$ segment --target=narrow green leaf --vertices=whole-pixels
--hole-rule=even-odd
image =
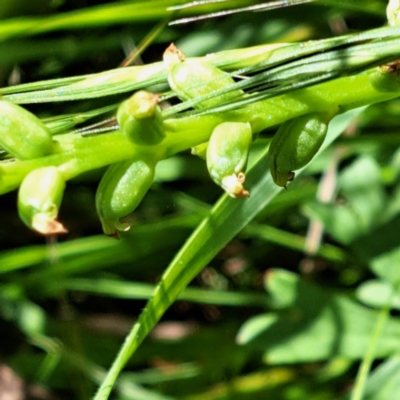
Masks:
[[[102,400],[107,399],[120,372],[137,348],[167,309],[176,299],[180,293],[198,273],[217,253],[224,246],[252,220],[276,195],[281,189],[274,184],[268,169],[268,151],[266,148],[247,175],[247,186],[251,194],[250,198],[242,199],[233,199],[225,195],[218,201],[209,214],[200,224],[173,260],[163,275],[153,295],[126,339],[118,355],[96,395],[94,400]],[[336,117],[331,124],[325,145],[321,151],[331,143],[351,122],[364,109],[356,109],[348,113]]]
[[[363,400],[397,400],[399,396],[400,367],[400,357],[397,355],[387,360],[376,369],[367,382]]]
[[[105,296],[128,299],[147,299],[151,297],[154,291],[154,285],[133,282],[129,282],[113,279],[71,279],[55,283],[57,287],[69,290],[88,292],[96,295]],[[215,290],[208,290],[193,288],[187,288],[180,294],[178,298],[185,301],[197,302],[203,304],[213,304],[231,306],[266,306],[266,296],[263,294],[236,292]]]

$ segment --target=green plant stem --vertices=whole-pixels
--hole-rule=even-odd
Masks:
[[[165,120],[166,138],[159,146],[140,147],[132,143],[119,132],[83,138],[72,134],[61,135],[54,138],[58,143],[58,149],[56,154],[31,160],[10,162],[0,164],[0,194],[16,189],[26,174],[39,167],[52,165],[59,166],[66,180],[70,179],[84,172],[131,158],[139,153],[150,152],[156,154],[158,159],[170,157],[174,154],[207,141],[215,127],[220,123],[225,121],[250,122],[252,129],[254,133],[296,117],[312,112],[330,112],[335,109],[339,109],[340,113],[354,108],[387,100],[400,96],[400,87],[393,86],[393,91],[380,91],[371,82],[371,76],[378,73],[376,68],[354,76],[341,78],[251,104],[237,110],[199,116],[169,119]]]
[[[383,308],[380,310],[376,324],[363,359],[357,374],[354,389],[352,392],[350,400],[362,400],[364,394],[366,383],[374,358],[375,350],[383,330],[385,324],[388,319],[390,314],[390,310],[393,298],[398,289],[398,285],[392,286],[392,290]]]
[[[66,180],[71,179],[84,172],[105,166],[116,162],[134,157],[138,152],[142,153],[149,150],[136,146],[118,131],[109,134],[83,138],[73,134],[60,135],[56,140],[58,144],[58,152],[49,156],[25,161],[18,161],[3,163],[0,166],[0,193],[4,193],[16,189],[24,177],[31,171],[40,167],[53,165],[58,166]],[[160,147],[150,149],[158,154],[162,153],[164,149]]]

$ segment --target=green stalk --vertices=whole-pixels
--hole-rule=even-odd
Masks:
[[[371,74],[375,74],[378,70],[374,69],[358,75],[341,78],[255,103],[234,111],[172,119],[166,119],[165,124],[167,132],[167,137],[164,143],[167,149],[168,156],[207,141],[216,125],[224,121],[241,122],[250,122],[253,132],[256,133],[290,119],[313,112],[328,113],[338,108],[340,113],[359,107],[392,99],[400,96],[400,88],[393,87],[394,92],[380,91],[371,82]]]
[[[45,166],[58,166],[63,175],[65,180],[71,179],[84,172],[105,166],[120,161],[132,158],[137,154],[145,151],[140,147],[136,146],[118,131],[110,134],[93,136],[84,138],[73,134],[59,135],[56,140],[58,143],[58,152],[49,156],[25,161],[17,160],[13,162],[0,163],[0,194],[8,192],[17,188],[24,177],[31,171],[37,168]],[[164,148],[158,147],[152,151],[162,152]]]
[[[355,383],[354,390],[352,391],[350,400],[362,400],[364,393],[367,380],[371,367],[375,357],[375,353],[376,347],[381,336],[384,326],[390,315],[390,311],[392,302],[394,296],[397,291],[398,285],[392,286],[392,290],[385,304],[380,311],[373,331],[367,348],[363,359],[358,371]]]

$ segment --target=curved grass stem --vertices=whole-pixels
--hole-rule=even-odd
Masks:
[[[56,136],[55,140],[57,144],[57,153],[44,157],[31,160],[10,162],[0,164],[0,194],[16,189],[25,175],[35,168],[52,165],[59,166],[63,173],[66,180],[73,178],[81,173],[130,158],[139,152],[145,152],[149,151],[157,154],[160,159],[169,157],[176,153],[180,152],[207,141],[215,127],[222,122],[250,122],[253,132],[256,133],[290,119],[313,112],[330,112],[335,109],[344,112],[361,106],[384,101],[400,96],[400,85],[392,84],[391,91],[382,90],[372,78],[381,73],[375,68],[361,74],[341,78],[250,104],[237,110],[197,116],[193,116],[165,120],[164,125],[166,136],[165,140],[157,146],[143,147],[136,146],[117,131],[109,134],[83,138],[72,134]],[[398,81],[396,73],[387,75],[387,79]]]

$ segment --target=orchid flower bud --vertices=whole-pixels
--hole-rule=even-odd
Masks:
[[[245,180],[245,171],[248,159],[249,151],[252,141],[252,131],[249,123],[235,122],[226,122],[219,124],[213,131],[207,149],[207,165],[211,178],[219,185],[232,197],[245,197],[249,196],[249,192],[243,188],[243,184]]]
[[[65,187],[65,181],[61,173],[57,167],[51,166],[36,169],[32,171],[25,177],[20,186],[18,196],[18,209],[19,215],[22,220],[27,226],[36,231],[45,235],[64,233],[67,232],[63,225],[56,220],[61,203]]]
[[[218,68],[209,63],[194,59],[185,59],[184,55],[172,43],[164,53],[164,62],[169,72],[168,80],[171,88],[175,91],[181,100],[189,100],[210,94],[214,91],[225,88],[235,83],[231,76]],[[238,97],[240,98],[243,94],[243,90],[235,90],[214,97],[199,103],[193,107],[201,108],[212,107]]]
[[[387,17],[389,25],[394,26],[399,25],[400,23],[400,0],[389,0],[386,10]]]
[[[328,124],[332,116],[320,113],[311,113],[287,121],[282,124],[273,138],[270,145],[269,152],[270,169],[274,182],[279,186],[286,187],[286,184],[294,179],[295,175],[294,171],[304,167],[315,155],[321,146],[326,136],[328,128]]]
[[[8,153],[14,157],[22,160],[27,159],[32,159],[42,157],[51,153],[53,149],[53,142],[51,134],[49,130],[42,122],[42,121],[33,114],[16,104],[5,100],[0,100],[0,146],[4,148]]]
[[[146,146],[159,144],[163,140],[165,136],[163,125],[163,120],[160,109],[158,105],[159,95],[142,90],[137,92],[118,107],[117,118],[121,131],[133,142],[138,145],[146,145]]]
[[[106,234],[111,234],[116,233],[112,226],[116,227],[118,220],[127,216],[133,212],[139,204],[149,189],[154,179],[156,161],[143,158],[136,158],[132,160],[128,160],[113,164],[106,171],[101,180],[96,193],[96,206],[98,214],[102,222],[104,230]]]

